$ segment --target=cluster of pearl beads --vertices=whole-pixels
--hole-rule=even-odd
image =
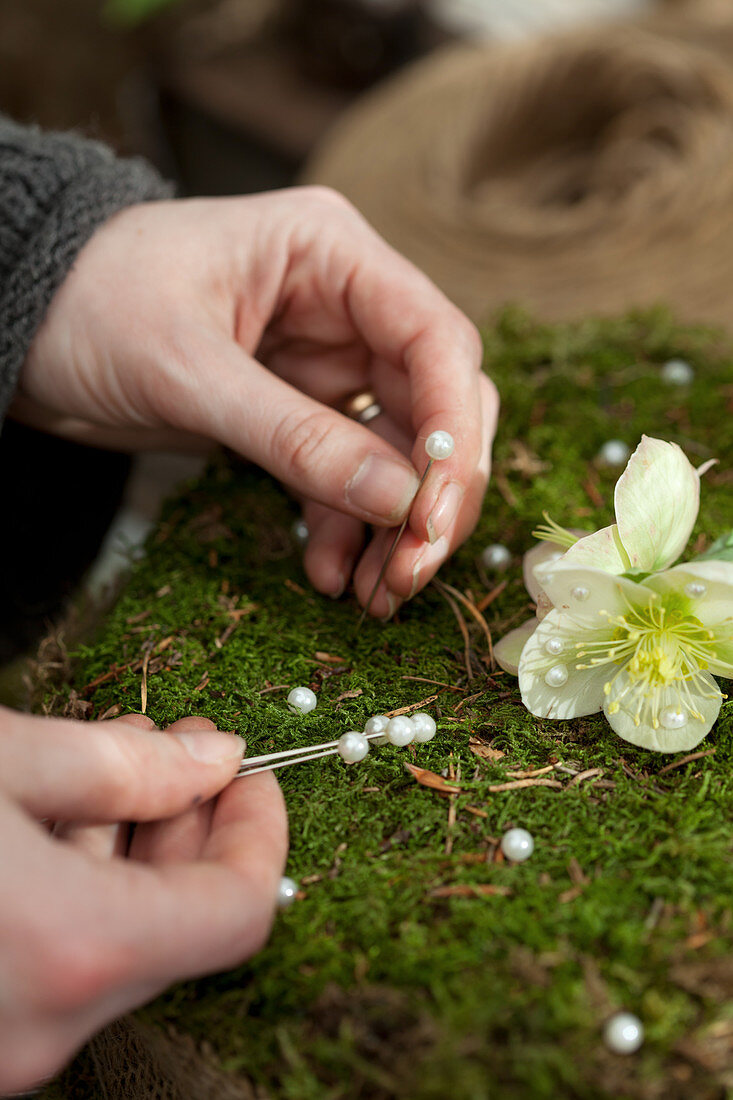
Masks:
[[[369,741],[377,745],[391,744],[397,747],[404,747],[412,743],[426,743],[435,736],[437,727],[434,719],[427,713],[419,712],[410,717],[403,715],[390,718],[385,715],[374,715],[366,721],[363,732],[350,731],[342,735],[338,742],[338,753],[346,763],[356,763],[365,758],[369,750]]]

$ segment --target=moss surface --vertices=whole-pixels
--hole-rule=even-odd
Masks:
[[[283,1100],[397,1097],[411,1100],[528,1097],[719,1097],[733,1085],[730,938],[733,704],[725,703],[717,726],[700,748],[716,753],[662,773],[671,760],[620,742],[599,716],[561,723],[536,719],[523,710],[514,678],[492,670],[486,637],[468,615],[469,657],[452,610],[432,585],[387,625],[370,622],[358,633],[354,600],[330,601],[310,591],[290,529],[296,508],[267,477],[222,461],[172,505],[98,639],[76,652],[73,680],[53,701],[55,711],[87,699],[96,717],[111,707],[140,709],[141,655],[149,649],[148,712],[161,726],[185,714],[203,714],[247,737],[251,752],[333,738],[372,715],[440,694],[424,707],[439,717],[439,737],[413,754],[385,746],[351,769],[332,759],[282,774],[293,833],[288,872],[303,882],[304,898],[278,920],[269,947],[239,971],[179,986],[144,1010],[144,1018],[207,1041],[229,1074],[243,1073]],[[544,327],[511,312],[486,336],[487,368],[499,385],[504,403],[493,482],[478,531],[440,576],[478,602],[500,578],[482,573],[478,552],[489,542],[505,542],[516,555],[504,588],[484,612],[495,638],[528,616],[519,559],[543,510],[563,524],[594,529],[610,521],[614,471],[603,470],[593,457],[610,437],[635,446],[642,432],[679,442],[693,461],[719,456],[722,463],[704,478],[697,536],[700,548],[733,525],[733,373],[730,355],[711,333],[676,327],[664,313],[572,326]],[[648,1040],[634,1057],[612,1056],[600,1040],[603,1021],[619,1006],[642,1016]],[[511,772],[559,761],[580,772],[599,769],[582,781],[557,771],[560,786],[490,793]],[[528,827],[537,840],[533,859],[516,867],[497,861],[495,841],[511,823]],[[408,758],[437,773],[454,768],[465,792],[453,799],[418,785],[403,766]],[[303,719],[288,714],[283,696],[295,684],[310,684],[319,694],[318,709]],[[673,355],[687,358],[697,371],[691,387],[669,387],[660,380],[659,366]],[[506,887],[506,893],[446,896],[446,887]],[[491,762],[474,753],[488,746],[506,755]]]

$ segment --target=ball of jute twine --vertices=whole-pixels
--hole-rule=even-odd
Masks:
[[[306,167],[305,181],[327,184],[343,192],[389,242],[415,262],[473,319],[482,320],[508,301],[521,303],[542,318],[560,320],[666,302],[683,318],[726,324],[733,313],[733,69],[712,45],[720,34],[688,33],[677,39],[670,23],[662,34],[640,27],[608,28],[517,47],[463,46],[426,59],[366,97],[345,115]]]

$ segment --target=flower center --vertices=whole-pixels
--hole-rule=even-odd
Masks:
[[[718,638],[691,613],[689,601],[675,593],[668,593],[659,600],[651,598],[646,606],[635,606],[628,602],[625,614],[615,615],[602,611],[612,632],[610,636],[586,643],[578,643],[578,658],[588,657],[587,663],[576,665],[578,669],[596,668],[606,664],[617,668],[604,685],[604,692],[609,699],[608,712],[613,715],[622,708],[631,714],[636,725],[641,724],[642,712],[646,711],[653,727],[681,728],[690,717],[705,720],[694,703],[694,696],[713,697],[709,679],[702,675],[713,660],[720,664],[716,654]]]

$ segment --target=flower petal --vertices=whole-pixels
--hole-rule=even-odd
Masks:
[[[641,441],[616,485],[614,497],[616,518],[620,537],[632,567],[651,572],[666,568],[679,557],[689,538],[699,509],[699,476],[677,444],[643,436]]]
[[[526,589],[532,599],[536,602],[542,589],[534,573],[535,567],[557,561],[563,558],[564,550],[556,545],[547,541],[540,541],[523,555],[523,577]]]
[[[622,544],[617,526],[614,524],[582,538],[567,550],[563,558],[563,562],[593,567],[615,575],[626,572],[630,566],[630,562]]]
[[[537,628],[538,620],[534,617],[517,628],[511,631],[496,643],[493,648],[493,653],[497,663],[504,671],[514,676],[518,675],[518,666],[524,646]]]
[[[710,673],[697,673],[694,683],[690,682],[690,698],[702,718],[690,717],[686,725],[676,729],[667,729],[660,723],[654,726],[652,708],[656,704],[656,713],[661,714],[666,707],[678,707],[680,703],[679,687],[673,684],[659,689],[655,698],[648,697],[644,700],[637,720],[631,708],[625,708],[622,701],[621,708],[614,713],[609,713],[610,698],[605,700],[603,708],[610,725],[619,736],[632,744],[655,751],[664,752],[690,751],[705,737],[712,727],[720,710],[722,698],[717,684]],[[621,671],[614,682],[614,698],[628,689],[629,699],[633,698],[633,686],[626,672]]]
[[[566,549],[546,540],[541,540],[523,555],[523,577],[526,588],[531,598],[536,602],[542,591],[534,573],[535,567],[563,559],[566,553]],[[570,527],[569,532],[580,540],[587,536],[589,532]]]
[[[606,622],[609,615],[624,615],[630,606],[647,605],[659,597],[643,584],[638,584],[624,577],[611,574],[603,570],[576,566],[568,560],[569,551],[561,561],[538,568],[536,572],[540,583],[556,608],[567,612],[579,629],[597,628]]]
[[[575,618],[561,611],[553,610],[544,618],[525,645],[519,665],[519,684],[523,702],[530,712],[540,717],[556,719],[568,719],[600,711],[604,698],[603,687],[608,677],[608,667],[598,669],[578,668],[578,648],[590,640],[607,635],[611,644],[609,628],[603,624],[599,629],[591,630],[580,628]],[[556,666],[567,671],[567,680],[561,685],[548,684],[545,678]],[[559,643],[563,644],[559,654],[551,651]]]
[[[689,613],[709,629],[711,636],[704,644],[718,660],[708,659],[708,666],[712,672],[729,677],[733,677],[733,562],[710,560],[681,564],[645,580],[646,586],[660,593],[678,592],[689,602]]]

